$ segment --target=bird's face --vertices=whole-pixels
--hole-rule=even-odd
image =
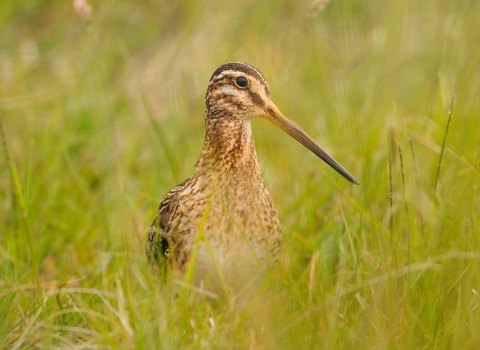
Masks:
[[[295,123],[284,116],[271,100],[270,93],[266,79],[259,70],[247,64],[236,62],[224,64],[215,71],[210,80],[205,101],[207,111],[210,118],[241,118],[248,121],[254,117],[260,116],[269,120],[295,139],[323,160],[349,181],[353,183],[358,184],[357,180],[341,165],[329,155],[306,133]]]
[[[215,113],[210,113],[211,116],[221,115],[225,117],[231,116],[235,118],[241,118],[247,120],[257,116],[264,116],[266,106],[270,101],[270,93],[267,82],[262,73],[253,67],[242,63],[228,63],[216,70],[211,79],[208,88],[206,98],[206,107]]]

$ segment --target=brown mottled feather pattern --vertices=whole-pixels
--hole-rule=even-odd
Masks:
[[[281,230],[277,212],[270,195],[264,184],[260,170],[250,124],[251,117],[262,102],[262,98],[255,92],[249,90],[250,104],[233,94],[231,90],[222,91],[223,86],[233,87],[232,76],[245,75],[251,80],[255,79],[265,96],[270,94],[263,75],[248,65],[240,64],[232,64],[222,71],[217,70],[213,75],[208,88],[205,103],[205,143],[201,154],[195,166],[195,174],[169,192],[162,200],[157,217],[149,231],[147,242],[147,256],[152,263],[159,259],[159,264],[165,264],[170,259],[174,269],[184,271],[194,247],[200,225],[203,219],[205,236],[215,254],[215,259],[221,263],[236,255],[245,256],[254,260],[265,266],[270,266],[278,260],[281,248]],[[156,245],[152,256],[152,245]],[[161,235],[162,243],[156,235]],[[204,253],[200,258],[208,256]]]
[[[295,123],[285,118],[271,100],[268,85],[262,73],[250,65],[239,63],[227,63],[215,71],[209,83],[205,100],[205,137],[203,149],[195,165],[194,175],[170,191],[162,200],[157,217],[148,232],[146,250],[149,262],[162,268],[171,265],[173,270],[180,273],[184,272],[194,250],[201,226],[211,252],[203,240],[199,246],[198,255],[195,263],[196,281],[200,282],[217,273],[215,266],[221,266],[223,274],[236,277],[242,274],[248,279],[260,267],[270,267],[278,261],[281,247],[281,231],[279,219],[271,197],[263,181],[253,139],[250,121],[254,116],[263,116],[270,120],[319,156],[351,182],[358,183],[353,176],[325,152]]]

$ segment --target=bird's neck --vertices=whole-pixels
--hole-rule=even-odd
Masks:
[[[204,174],[211,174],[215,176],[226,175],[226,176],[245,175],[253,177],[261,177],[260,169],[254,143],[250,121],[238,118],[219,116],[215,118],[205,118],[205,138],[203,150],[195,166],[197,173]]]

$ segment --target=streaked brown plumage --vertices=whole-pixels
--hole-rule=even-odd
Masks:
[[[273,265],[278,261],[281,249],[281,229],[279,219],[271,197],[263,181],[252,135],[250,120],[256,116],[263,116],[281,128],[325,161],[351,182],[357,183],[354,177],[320,148],[313,140],[294,123],[284,117],[270,99],[270,92],[265,78],[261,72],[249,65],[242,63],[227,63],[216,70],[209,83],[205,101],[205,139],[202,152],[195,165],[195,174],[173,189],[162,199],[157,216],[149,230],[146,245],[147,258],[152,265],[163,267],[171,266],[175,272],[184,272],[192,254],[196,254],[194,283],[201,284],[209,279],[215,279],[220,270],[224,281],[244,275],[247,280],[251,274]],[[199,233],[205,234],[200,243],[197,239]]]

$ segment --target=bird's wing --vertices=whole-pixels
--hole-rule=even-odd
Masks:
[[[159,205],[159,209],[157,215],[148,231],[145,249],[148,262],[155,269],[159,268],[162,272],[168,264],[170,251],[172,242],[171,235],[171,213],[177,202],[177,199],[180,193],[190,179],[187,179],[167,193]]]

